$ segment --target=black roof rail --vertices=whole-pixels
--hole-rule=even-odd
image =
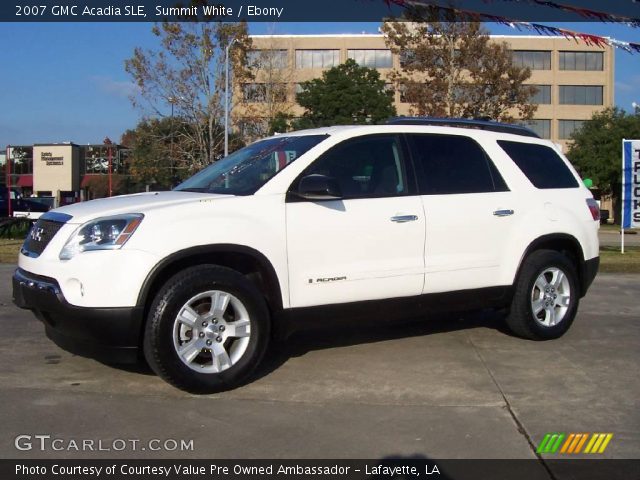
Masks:
[[[521,125],[503,123],[485,120],[481,120],[461,118],[414,117],[403,116],[389,119],[386,123],[392,125],[422,125],[473,128],[503,133],[507,133],[529,137],[540,138],[538,134],[526,127]]]

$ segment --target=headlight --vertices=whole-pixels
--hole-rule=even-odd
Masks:
[[[125,214],[113,216],[98,218],[81,225],[70,237],[61,251],[59,257],[62,260],[67,260],[72,258],[77,254],[86,251],[96,250],[119,249],[125,244],[135,231],[145,216],[141,214]]]

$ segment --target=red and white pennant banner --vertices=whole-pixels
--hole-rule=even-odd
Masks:
[[[640,53],[640,43],[626,42],[607,37],[570,30],[537,23],[520,21],[511,19],[497,15],[461,9],[437,4],[434,0],[383,0],[388,5],[396,5],[407,8],[424,6],[454,13],[461,18],[466,18],[471,21],[484,21],[500,23],[514,29],[531,31],[543,35],[549,35],[560,36],[577,41],[582,40],[588,45],[603,47],[608,45],[625,50],[630,53]],[[624,23],[631,27],[640,27],[640,19],[631,18],[569,6],[546,0],[504,0],[508,1],[524,1],[554,8],[561,8],[581,15],[587,18],[596,19],[606,22]]]

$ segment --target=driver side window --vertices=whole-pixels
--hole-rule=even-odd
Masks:
[[[370,198],[396,196],[408,194],[407,177],[402,156],[402,149],[398,135],[371,135],[348,140],[333,147],[319,158],[301,176],[319,174],[334,178],[338,184],[344,199]]]

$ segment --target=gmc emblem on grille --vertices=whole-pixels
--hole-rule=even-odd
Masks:
[[[42,236],[45,230],[41,227],[35,227],[31,229],[30,235],[31,239],[37,242],[41,242],[43,240]]]

